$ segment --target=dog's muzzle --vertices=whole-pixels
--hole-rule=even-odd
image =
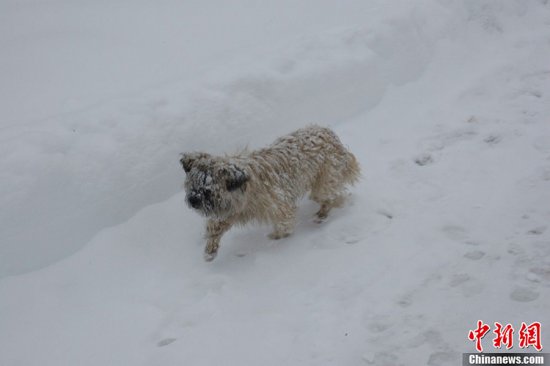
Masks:
[[[195,195],[197,194],[188,196],[187,200],[189,204],[191,207],[196,209],[200,208],[201,204],[201,199],[200,195]]]

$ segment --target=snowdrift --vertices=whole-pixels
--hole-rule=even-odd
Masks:
[[[163,83],[135,85],[139,92],[108,95],[99,103],[71,111],[60,108],[49,118],[3,125],[0,161],[0,233],[0,323],[0,365],[135,365],[290,364],[457,365],[463,352],[474,351],[466,335],[478,319],[518,324],[523,321],[550,324],[547,310],[550,266],[550,188],[550,100],[549,6],[543,1],[453,1],[345,3],[335,8],[330,3],[298,4],[301,13],[285,3],[277,7],[278,20],[268,17],[275,8],[256,8],[244,1],[235,4],[242,11],[237,20],[250,19],[214,47],[223,27],[210,33],[190,15],[186,27],[202,30],[207,42],[190,46],[205,62],[187,64],[192,72],[176,74]],[[184,206],[178,152],[198,149],[220,154],[247,145],[253,149],[271,142],[275,137],[312,122],[332,126],[362,163],[364,179],[354,189],[349,203],[322,226],[310,222],[316,207],[306,200],[301,204],[296,234],[284,241],[270,242],[265,226],[235,229],[225,236],[215,263],[202,262],[202,219]],[[212,15],[220,24],[231,25],[235,18],[218,15],[226,5],[198,5],[195,16]],[[133,15],[148,10],[147,4],[137,3]],[[114,15],[131,6],[119,2]],[[174,8],[155,10],[168,17]],[[308,17],[314,5],[317,23]],[[278,25],[259,27],[270,19]],[[249,30],[264,29],[252,38]],[[68,3],[60,7],[73,15]]]

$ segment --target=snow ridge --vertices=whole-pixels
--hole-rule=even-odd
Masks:
[[[240,53],[196,84],[173,83],[50,122],[46,130],[2,129],[2,198],[13,214],[2,213],[1,271],[5,274],[19,273],[64,258],[44,268],[0,280],[0,365],[210,365],[214,364],[273,365],[460,365],[461,353],[475,350],[466,336],[480,318],[486,323],[550,323],[547,305],[550,301],[550,127],[549,8],[546,1],[472,1],[378,2],[362,24],[319,30],[272,47]],[[222,154],[250,143],[254,149],[310,121],[330,125],[359,160],[364,174],[344,209],[336,210],[322,226],[310,221],[316,207],[308,202],[301,203],[295,235],[275,243],[265,238],[269,228],[252,226],[228,232],[218,259],[207,265],[201,260],[203,219],[186,208],[178,183],[184,178],[177,161],[180,150],[208,150]],[[63,224],[79,233],[79,239],[57,244]],[[62,224],[34,228],[44,216],[43,207]],[[56,197],[64,198],[67,206],[53,206]],[[30,176],[41,178],[33,192]],[[28,241],[23,240],[22,228],[30,230]],[[44,261],[45,252],[57,252]],[[19,145],[6,138],[18,137]],[[29,217],[23,226],[18,218]]]

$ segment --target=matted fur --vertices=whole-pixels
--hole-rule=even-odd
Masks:
[[[216,256],[221,236],[233,225],[243,225],[250,222],[274,224],[274,230],[269,236],[275,240],[292,234],[295,224],[296,204],[299,199],[309,192],[309,198],[321,205],[316,215],[318,221],[325,219],[332,208],[341,205],[347,184],[351,185],[359,179],[360,171],[356,158],[342,144],[334,132],[327,128],[313,125],[294,132],[278,139],[269,147],[254,151],[244,151],[234,155],[220,157],[198,152],[182,154],[181,163],[186,172],[185,191],[188,205],[207,217],[205,259],[210,262]]]

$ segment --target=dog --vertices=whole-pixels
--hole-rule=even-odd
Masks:
[[[339,206],[343,203],[346,187],[357,182],[360,176],[360,167],[354,155],[346,149],[332,129],[312,125],[279,138],[269,147],[253,151],[243,151],[234,155],[216,156],[201,152],[182,153],[180,162],[186,174],[184,186],[188,206],[208,219],[206,227],[206,244],[204,255],[205,261],[211,261],[216,257],[222,235],[234,225],[243,225],[251,222],[272,224],[274,229],[269,236],[272,240],[289,236],[294,230],[297,205],[297,201],[309,192],[309,198],[321,205],[316,215],[316,221],[321,222],[326,219],[331,209]]]

